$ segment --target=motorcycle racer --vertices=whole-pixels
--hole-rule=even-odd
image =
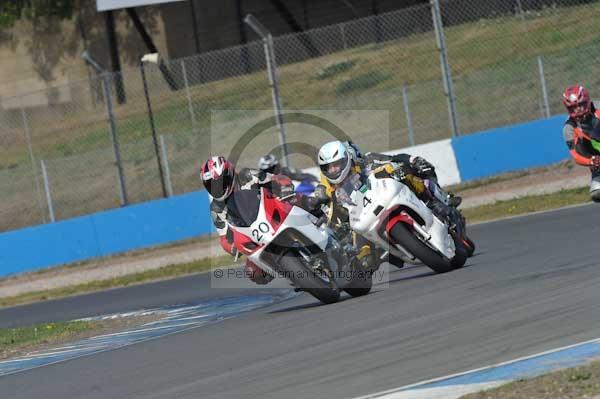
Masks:
[[[388,155],[370,152],[363,156],[357,146],[351,142],[332,141],[323,145],[318,153],[318,160],[321,171],[321,181],[315,192],[315,196],[325,203],[331,199],[337,187],[353,174],[358,173],[370,173],[378,167],[387,165],[403,180],[407,180],[410,186],[417,195],[432,207],[433,211],[443,216],[447,213],[447,206],[458,207],[462,201],[460,197],[446,193],[438,184],[434,166],[423,158],[406,154]],[[428,180],[429,187],[421,187],[423,180]]]
[[[322,216],[314,204],[314,200],[294,193],[294,187],[289,177],[281,175],[275,175],[248,168],[243,168],[237,173],[233,164],[221,156],[213,156],[202,164],[200,176],[203,184],[210,196],[210,210],[213,223],[220,237],[220,243],[225,252],[237,257],[237,251],[233,242],[233,235],[228,226],[228,202],[236,190],[246,190],[264,187],[278,197],[289,198],[290,202],[313,213],[317,216]],[[266,273],[256,265],[246,259],[245,274],[254,282],[261,285],[269,283],[274,277]]]
[[[318,153],[318,160],[321,171],[321,183],[315,190],[315,197],[319,202],[330,206],[330,221],[339,224],[348,218],[343,209],[339,206],[335,197],[337,188],[353,176],[362,174],[366,175],[372,173],[390,175],[394,175],[398,180],[402,181],[439,216],[445,219],[449,214],[448,206],[456,207],[461,203],[461,198],[445,193],[438,185],[434,166],[423,158],[411,156],[407,154],[398,154],[391,156],[375,153],[368,153],[363,156],[357,146],[351,142],[332,141],[323,145]],[[362,249],[369,245],[360,237],[355,236],[355,246]],[[398,267],[403,267],[403,260],[390,256],[389,262]],[[373,256],[371,261],[380,265],[379,257]],[[425,184],[424,179],[429,183],[428,188]],[[372,252],[372,248],[365,252]]]
[[[563,137],[573,159],[577,164],[588,167],[591,173],[590,194],[591,199],[595,202],[600,202],[600,110],[596,109],[587,90],[582,86],[578,85],[568,87],[563,94],[562,102],[568,113],[569,117],[565,123],[563,129]]]

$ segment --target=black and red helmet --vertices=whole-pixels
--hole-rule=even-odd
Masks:
[[[235,169],[232,163],[228,161],[222,156],[214,156],[204,162],[201,168],[201,179],[203,184],[210,195],[216,200],[224,200],[233,192],[235,177]]]
[[[577,120],[583,120],[591,114],[592,104],[588,91],[582,85],[575,85],[567,88],[564,93],[562,101],[568,113],[570,118]]]

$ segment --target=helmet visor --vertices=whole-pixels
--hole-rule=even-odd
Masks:
[[[584,102],[581,102],[581,103],[570,105],[566,107],[569,114],[570,115],[574,117],[581,117],[586,115],[588,111],[588,104]]]
[[[210,179],[205,181],[205,186],[207,190],[213,198],[222,198],[229,191],[233,184],[233,175],[227,173],[222,176],[216,179]]]
[[[347,154],[342,159],[320,166],[322,173],[329,179],[333,180],[338,179],[346,167],[349,161]]]

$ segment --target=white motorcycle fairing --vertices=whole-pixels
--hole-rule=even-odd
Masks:
[[[455,244],[448,231],[448,227],[434,215],[430,209],[418,198],[408,186],[392,178],[378,178],[371,174],[363,179],[364,185],[360,180],[342,186],[342,203],[349,213],[350,225],[351,229],[360,235],[386,249],[391,253],[408,261],[414,261],[414,256],[398,244],[390,245],[387,235],[387,226],[382,224],[389,223],[389,215],[399,210],[402,214],[398,221],[413,225],[414,230],[425,243],[448,259],[452,259],[455,255]]]
[[[308,259],[313,255],[307,246],[316,246],[312,249],[327,255],[328,268],[336,275],[337,270],[345,270],[348,266],[344,264],[338,264],[338,258],[332,255],[332,251],[344,252],[332,238],[334,234],[327,226],[315,226],[316,217],[301,208],[268,196],[266,189],[261,189],[257,215],[254,221],[247,227],[230,225],[234,235],[234,242],[237,248],[261,269],[273,276],[277,276],[277,272],[271,263],[273,259],[272,254],[265,255],[265,249],[275,242],[275,246],[280,236],[284,235],[297,238],[293,245],[304,243],[295,248],[300,254]],[[343,288],[344,282],[340,281],[338,285]],[[348,259],[339,258],[341,262]]]

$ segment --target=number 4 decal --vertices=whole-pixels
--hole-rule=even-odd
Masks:
[[[372,201],[366,196],[364,196],[363,199],[363,207],[366,207],[372,203]]]

